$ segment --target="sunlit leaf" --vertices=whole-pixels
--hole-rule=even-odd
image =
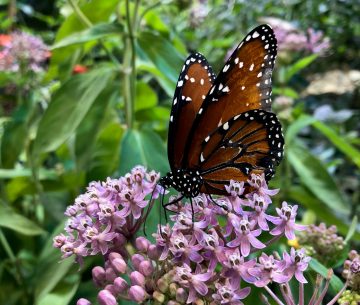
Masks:
[[[0,227],[8,228],[24,235],[32,236],[35,235],[39,235],[45,233],[45,231],[35,223],[22,215],[16,212],[12,209],[10,207],[6,207],[0,204]]]
[[[319,55],[313,54],[299,60],[285,70],[285,82],[287,82],[297,73],[311,64],[318,56]]]
[[[120,25],[111,23],[99,23],[89,28],[79,32],[74,33],[55,43],[51,48],[53,50],[76,44],[80,44],[86,42],[100,39],[110,35],[117,35],[122,32],[122,28]]]
[[[168,164],[165,146],[160,137],[155,133],[149,130],[128,130],[125,135],[122,141],[120,159],[120,169],[119,167],[120,174],[125,174],[135,166],[140,165],[146,166],[150,170],[156,170],[164,174],[168,171]]]
[[[77,75],[68,80],[55,94],[49,106],[46,110],[40,122],[34,144],[34,153],[47,152],[54,150],[58,147],[71,136],[79,125],[98,96],[108,83],[114,72],[109,69],[94,70],[88,73]]]
[[[144,109],[151,108],[157,105],[157,96],[155,92],[153,91],[149,85],[143,82],[137,82],[136,87],[135,107],[135,111],[138,111]]]
[[[328,277],[329,269],[327,268],[318,261],[316,259],[312,258],[309,264],[309,267],[325,278],[327,278]],[[330,290],[334,296],[336,294],[343,288],[344,284],[340,279],[340,278],[333,274],[330,281]]]
[[[307,186],[312,191],[313,195],[320,199],[323,203],[341,215],[349,215],[349,207],[346,203],[338,187],[335,182],[319,159],[314,156],[305,148],[294,143],[287,148],[287,157],[291,165],[297,173],[303,184]]]

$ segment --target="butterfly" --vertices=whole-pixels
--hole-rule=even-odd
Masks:
[[[192,198],[201,193],[222,195],[227,193],[224,186],[229,184],[230,180],[247,181],[251,174],[264,174],[267,181],[274,175],[275,167],[281,160],[283,156],[284,141],[281,125],[275,114],[271,112],[271,94],[272,90],[271,77],[277,53],[277,41],[271,26],[263,24],[257,27],[248,33],[229,58],[221,70],[217,77],[204,56],[199,53],[193,53],[186,60],[183,66],[177,82],[170,116],[168,138],[168,157],[171,171],[160,179],[160,185],[167,189],[172,187],[181,193],[183,197]]]

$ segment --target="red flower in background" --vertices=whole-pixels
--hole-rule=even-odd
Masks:
[[[88,70],[88,68],[86,66],[78,64],[76,64],[73,68],[73,74],[82,74],[87,72]]]

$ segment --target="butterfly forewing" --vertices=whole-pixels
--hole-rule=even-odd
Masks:
[[[277,45],[275,36],[271,28],[267,25],[261,25],[249,33],[239,45],[227,61],[210,89],[202,107],[202,111],[197,115],[190,133],[186,148],[182,165],[185,168],[195,168],[199,166],[200,156],[202,149],[201,142],[221,125],[237,115],[247,111],[257,109],[270,110],[271,106],[271,76],[275,61]]]
[[[215,76],[210,66],[204,56],[199,53],[194,53],[187,58],[181,72],[177,83],[172,105],[169,127],[168,144],[168,154],[170,166],[172,170],[180,168],[187,139],[195,118],[201,109],[204,100],[215,78]]]

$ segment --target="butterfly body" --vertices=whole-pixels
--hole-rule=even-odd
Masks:
[[[268,181],[273,176],[275,168],[282,158],[284,142],[280,123],[275,114],[271,112],[271,76],[276,55],[276,38],[270,26],[266,25],[261,25],[249,33],[229,58],[217,77],[213,72],[205,57],[199,53],[191,54],[186,60],[181,72],[177,83],[173,101],[169,125],[168,154],[171,172],[161,179],[160,184],[166,188],[173,187],[186,197],[195,197],[199,192],[211,194],[226,194],[225,185],[229,184],[230,180],[246,181],[252,173],[264,174]]]

